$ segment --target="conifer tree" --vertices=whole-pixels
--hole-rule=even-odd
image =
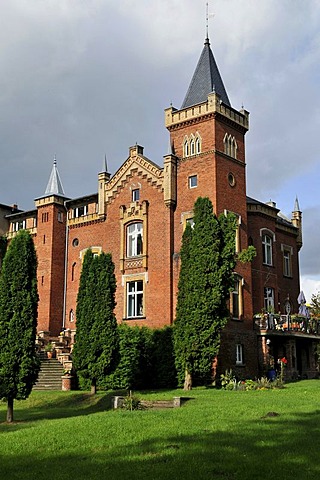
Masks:
[[[12,240],[4,257],[0,279],[0,398],[7,399],[7,421],[12,423],[14,399],[27,399],[37,378],[40,366],[40,361],[36,354],[35,344],[37,321],[38,295],[37,286],[37,259],[33,241],[28,231],[21,231]]]
[[[116,281],[114,273],[114,265],[110,254],[103,253],[95,257],[89,249],[85,254],[77,300],[76,321],[77,331],[73,354],[73,364],[79,375],[91,381],[91,392],[96,393],[97,382],[113,371],[117,365],[118,355],[118,332],[116,319],[114,314],[115,302]]]
[[[184,390],[192,389],[192,384],[194,377],[203,382],[210,378],[213,359],[218,354],[221,331],[228,319],[228,311],[226,303],[233,280],[233,272],[235,265],[235,216],[231,214],[226,216],[222,215],[218,218],[214,215],[211,201],[207,198],[198,198],[194,206],[194,229],[187,225],[183,238],[181,252],[181,266],[178,289],[178,297],[176,315],[174,326],[174,340],[176,363],[179,384],[182,384],[184,378]]]

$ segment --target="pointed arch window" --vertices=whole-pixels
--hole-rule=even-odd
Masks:
[[[195,142],[195,146],[196,154],[200,154],[201,152],[201,141],[198,135]]]
[[[190,154],[191,156],[195,155],[195,141],[193,137],[194,136],[191,136],[190,145]]]
[[[226,133],[224,137],[224,153],[227,155],[232,157],[236,159],[237,157],[237,144],[234,136],[229,135]]]
[[[184,142],[184,157],[188,157],[189,155],[189,140],[186,138]]]

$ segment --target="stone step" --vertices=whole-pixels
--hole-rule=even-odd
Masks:
[[[41,366],[37,381],[33,388],[35,390],[62,390],[62,382],[61,378],[64,370],[62,364],[56,359],[49,359],[41,357]]]

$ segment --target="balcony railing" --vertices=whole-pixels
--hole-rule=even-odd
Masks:
[[[264,314],[259,315],[255,315],[254,319],[254,323],[260,330],[271,331],[275,333],[287,332],[293,333],[297,332],[303,334],[320,335],[320,319],[313,317],[309,319],[305,317],[297,315],[286,315]]]

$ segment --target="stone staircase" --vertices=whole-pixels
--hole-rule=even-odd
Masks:
[[[48,359],[43,351],[41,353],[40,357],[41,361],[41,366],[37,382],[36,383],[33,388],[33,390],[62,390],[62,381],[61,377],[64,373],[64,369],[61,363],[56,359]]]

